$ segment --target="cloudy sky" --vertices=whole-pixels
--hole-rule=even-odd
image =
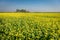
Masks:
[[[60,12],[60,0],[0,0],[0,11],[15,11],[17,9],[25,9],[31,11],[46,12]]]

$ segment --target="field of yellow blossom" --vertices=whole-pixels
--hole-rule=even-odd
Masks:
[[[56,12],[56,13],[51,12],[51,13],[46,12],[44,13],[45,12],[41,13],[43,12],[39,13],[34,13],[30,12],[32,13],[0,13],[0,40],[60,40],[60,13]]]

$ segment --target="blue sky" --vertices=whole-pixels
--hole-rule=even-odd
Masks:
[[[46,12],[60,12],[60,0],[0,0],[0,11],[15,11],[17,9],[25,9],[31,11]]]

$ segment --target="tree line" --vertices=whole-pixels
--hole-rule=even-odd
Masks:
[[[24,9],[16,9],[16,12],[30,12]]]

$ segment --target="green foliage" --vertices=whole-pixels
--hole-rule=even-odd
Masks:
[[[35,19],[37,18],[31,17],[22,17],[18,18],[12,17],[6,17],[8,18],[4,17],[6,18],[0,18],[0,40],[60,40],[60,21],[58,20],[59,21],[50,20],[49,22],[44,20],[41,21],[39,17],[39,20]]]

